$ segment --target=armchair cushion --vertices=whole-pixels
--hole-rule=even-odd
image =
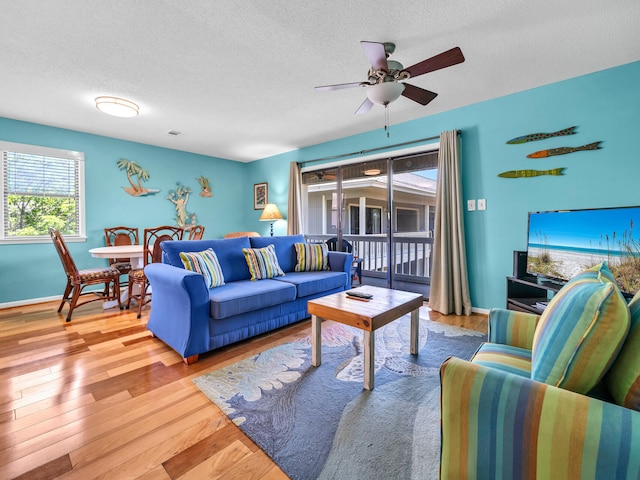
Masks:
[[[531,351],[527,349],[506,345],[486,342],[482,344],[472,358],[472,362],[477,364],[496,369],[526,378],[530,378],[531,372]]]
[[[605,262],[573,278],[554,296],[542,314],[534,335],[532,354],[532,379],[580,393],[586,393],[598,383],[613,362],[626,338],[629,327],[629,310],[625,300],[613,280]]]
[[[630,323],[631,324],[629,333],[620,353],[608,372],[604,382],[616,403],[624,407],[640,411],[640,290],[633,298],[629,304],[631,318]]]

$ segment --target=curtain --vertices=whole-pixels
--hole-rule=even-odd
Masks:
[[[301,196],[302,182],[300,165],[296,162],[290,162],[290,178],[289,185],[288,208],[287,231],[288,236],[302,233],[302,219]]]
[[[463,219],[464,210],[463,205],[459,143],[457,131],[441,132],[439,154],[435,222],[434,250],[429,303],[432,309],[444,314],[469,315],[471,310],[466,257],[465,237]]]

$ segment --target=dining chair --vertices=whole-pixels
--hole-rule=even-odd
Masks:
[[[338,249],[338,241],[337,237],[329,238],[326,242],[328,250],[333,251],[343,251],[348,253],[352,253],[353,249],[352,244],[342,238],[341,248]],[[352,279],[356,277],[361,285],[362,283],[362,265],[363,259],[354,256],[353,262],[351,268],[351,275]]]
[[[66,318],[66,322],[70,322],[72,314],[75,308],[88,303],[99,300],[117,300],[120,308],[121,308],[119,280],[120,274],[119,270],[111,267],[97,268],[78,270],[62,235],[59,230],[50,228],[49,232],[61,261],[67,278],[67,282],[60,306],[57,311],[61,312],[65,302],[69,303],[69,311]],[[98,285],[104,283],[104,290],[100,292],[91,291],[83,292],[84,288],[91,285]],[[77,304],[81,295],[96,295],[96,298]]]
[[[162,260],[162,250],[159,245],[165,241],[178,240],[182,240],[184,233],[183,227],[169,226],[160,226],[152,228],[145,228],[143,239],[144,250],[143,261],[145,266],[151,263],[160,263]],[[128,298],[126,309],[130,308],[131,299],[135,298],[138,304],[138,311],[137,318],[141,317],[142,307],[150,301],[150,295],[147,299],[149,283],[144,273],[144,267],[140,269],[132,269],[129,273]],[[138,291],[134,293],[134,286],[136,286]]]
[[[118,227],[104,228],[106,246],[137,245],[139,244],[139,232],[138,228],[135,228],[123,226],[116,226]],[[121,274],[128,274],[132,270],[131,258],[109,258],[109,263],[112,268],[115,268],[121,272]]]
[[[189,229],[189,233],[188,240],[202,240],[205,228],[205,227],[201,225],[195,225]]]

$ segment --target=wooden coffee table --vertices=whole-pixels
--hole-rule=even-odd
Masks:
[[[419,307],[423,305],[423,296],[420,294],[370,286],[362,286],[355,290],[372,294],[373,298],[367,301],[355,299],[347,296],[345,292],[341,292],[318,298],[308,302],[308,310],[312,317],[312,366],[321,366],[321,323],[322,319],[332,320],[344,324],[359,328],[364,331],[364,388],[371,391],[374,387],[374,374],[375,330],[406,314],[411,312],[410,354],[418,354]]]

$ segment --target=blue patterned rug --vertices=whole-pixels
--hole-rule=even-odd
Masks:
[[[439,367],[451,355],[469,359],[487,335],[421,318],[419,356],[408,354],[410,320],[408,315],[377,331],[375,341],[375,387],[373,391],[363,390],[362,331],[333,323],[322,325],[322,366],[315,368],[311,366],[311,337],[278,346],[252,357],[194,379],[195,385],[231,419],[294,480],[331,479],[421,479],[438,478],[440,438],[439,405],[440,400]]]

